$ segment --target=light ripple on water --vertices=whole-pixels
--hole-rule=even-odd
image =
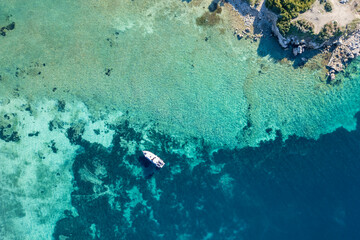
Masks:
[[[69,144],[66,129],[75,125],[84,127],[83,139],[111,149],[116,126],[126,118],[141,136],[139,141],[123,138],[119,144],[127,150],[122,159],[128,174],[141,178],[141,169],[136,162],[129,161],[129,157],[148,147],[183,157],[190,171],[204,163],[208,157],[201,152],[201,145],[209,148],[208,153],[223,147],[236,147],[255,146],[262,140],[275,139],[277,129],[286,137],[293,134],[310,138],[316,138],[341,126],[349,130],[355,129],[354,115],[359,109],[359,77],[357,72],[358,60],[351,64],[342,85],[335,87],[326,86],[318,79],[324,72],[307,68],[295,69],[287,64],[280,64],[269,55],[262,57],[258,56],[258,44],[264,44],[271,48],[278,49],[275,42],[268,38],[259,43],[235,40],[224,9],[221,23],[212,27],[195,26],[196,18],[204,13],[210,1],[194,1],[187,3],[178,0],[164,1],[126,1],[120,2],[112,1],[71,1],[49,2],[12,1],[0,3],[1,26],[12,20],[16,23],[16,28],[0,40],[0,65],[1,85],[0,92],[3,99],[0,108],[1,114],[15,114],[11,121],[12,127],[6,131],[16,131],[21,139],[17,143],[1,141],[1,182],[5,184],[2,197],[5,203],[7,220],[0,223],[6,227],[9,239],[26,235],[48,237],[52,234],[54,224],[62,215],[63,210],[70,209],[77,215],[70,202],[70,193],[74,190],[71,183],[73,178],[71,166],[80,147]],[[121,191],[120,183],[108,186],[109,203],[114,210],[125,207],[126,219],[131,223],[131,211],[138,204],[146,206],[146,200],[142,199],[142,189],[134,187]],[[215,187],[222,188],[227,196],[232,196],[232,177],[223,172],[224,164],[213,165],[208,172],[219,176],[221,182]],[[153,179],[148,188],[158,202],[163,195]],[[121,206],[115,200],[119,193],[129,195],[131,204]],[[185,169],[183,163],[169,165],[172,175],[178,175]],[[158,142],[157,133],[170,137],[169,141]],[[65,101],[65,111],[59,111],[57,99]],[[60,127],[50,132],[49,121],[55,121]],[[104,177],[107,173],[101,168],[100,159],[98,175]],[[99,234],[95,224],[91,226],[93,236]],[[17,226],[31,223],[31,227],[20,230]],[[46,196],[40,196],[41,189],[46,189]],[[28,136],[38,131],[39,137]],[[32,113],[25,109],[29,105],[33,109]],[[57,202],[56,206],[49,207],[53,202]],[[95,194],[87,199],[96,199]],[[9,121],[2,119],[2,125]]]

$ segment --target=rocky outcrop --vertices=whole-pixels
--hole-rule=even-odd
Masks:
[[[328,41],[320,43],[319,43],[314,40],[307,39],[303,39],[297,36],[290,36],[286,37],[282,36],[278,29],[276,25],[276,21],[274,21],[272,25],[272,30],[274,34],[278,39],[279,44],[284,48],[287,48],[291,46],[293,47],[293,52],[294,56],[296,56],[304,52],[305,48],[312,49],[319,49],[323,47],[325,45],[331,45],[332,44]]]
[[[234,35],[236,35],[238,39],[252,37],[255,42],[261,35],[258,36],[250,31],[250,26],[256,27],[257,25],[261,30],[263,25],[267,26],[277,38],[280,45],[284,48],[292,47],[293,56],[298,56],[308,49],[318,49],[323,48],[328,51],[335,46],[337,47],[332,51],[332,55],[327,65],[329,71],[327,74],[331,83],[335,83],[335,77],[336,73],[343,71],[347,64],[354,58],[360,55],[360,24],[356,28],[357,30],[345,39],[339,29],[338,24],[334,21],[325,25],[321,32],[317,35],[312,36],[311,34],[306,35],[305,33],[309,30],[309,23],[302,22],[298,30],[305,34],[294,35],[284,37],[280,32],[277,26],[278,15],[277,15],[266,8],[264,1],[260,1],[258,7],[254,8],[249,7],[246,3],[238,0],[226,0],[226,2],[232,5],[244,18],[245,26],[247,28],[239,29],[235,29]],[[308,60],[300,55],[301,60],[305,62]]]
[[[300,44],[298,45],[293,47],[293,52],[294,56],[298,56],[296,55],[301,54],[305,51],[305,44]]]
[[[332,69],[336,72],[340,72],[344,70],[345,66],[353,59],[360,55],[360,30],[357,30],[347,38],[344,41],[343,39],[339,41],[339,45],[335,48],[333,52],[329,62],[328,61],[327,67],[330,69],[329,73]]]
[[[282,36],[279,30],[276,25],[276,21],[277,20],[273,21],[272,26],[272,30],[274,34],[278,39],[279,44],[284,48],[287,48],[288,47],[290,42],[291,42],[291,39],[286,38]]]
[[[284,37],[280,32],[278,28],[276,23],[277,23],[278,16],[274,13],[268,10],[264,11],[263,11],[266,16],[270,21],[272,26],[272,30],[273,34],[277,37],[279,43],[283,48],[287,48],[291,46],[293,47],[293,52],[295,56],[304,52],[305,48],[314,49],[318,49],[324,46],[325,42],[320,44],[313,40],[309,39],[304,39],[300,38],[297,36],[292,36]]]

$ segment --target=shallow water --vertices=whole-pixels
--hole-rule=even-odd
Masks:
[[[355,60],[341,77],[342,85],[330,86],[321,81],[325,71],[319,67],[316,58],[302,68],[294,68],[291,61],[278,61],[287,56],[272,37],[265,37],[256,42],[234,38],[229,8],[224,8],[221,14],[213,14],[210,24],[200,25],[197,18],[208,12],[207,8],[211,1],[129,1],[13,1],[0,4],[0,28],[14,22],[16,27],[0,37],[0,69],[1,81],[0,130],[1,202],[0,235],[8,239],[218,239],[353,239],[360,235],[356,228],[360,210],[356,206],[359,197],[358,154],[359,135],[354,116],[359,109],[359,62]],[[167,162],[164,169],[156,171],[139,157],[143,148],[155,152]]]

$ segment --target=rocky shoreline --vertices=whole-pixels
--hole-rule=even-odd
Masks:
[[[344,70],[351,60],[359,56],[360,54],[360,29],[359,29],[354,32],[348,37],[347,38],[343,37],[340,38],[335,49],[332,52],[332,54],[327,66],[329,69],[328,75],[330,79],[331,82],[335,81],[335,74],[344,71]]]
[[[352,60],[360,55],[360,29],[357,25],[357,29],[348,35],[347,36],[343,35],[320,44],[313,41],[307,41],[303,39],[300,40],[295,37],[287,38],[283,37],[279,32],[276,26],[276,22],[273,22],[272,29],[274,34],[277,36],[279,44],[284,48],[293,47],[293,55],[297,56],[303,53],[305,49],[314,50],[323,48],[323,50],[331,53],[330,59],[326,65],[328,71],[326,75],[330,84],[334,84],[336,81],[336,74],[344,71],[346,67]]]
[[[325,41],[320,42],[313,38],[304,38],[295,35],[284,37],[280,32],[276,24],[277,23],[278,15],[277,15],[265,7],[265,0],[259,1],[257,5],[251,6],[246,2],[238,0],[225,0],[222,2],[231,4],[234,9],[243,17],[246,28],[244,29],[235,29],[235,34],[239,40],[244,37],[251,38],[255,41],[262,36],[263,29],[260,27],[265,24],[269,27],[283,49],[292,48],[292,53],[296,58],[306,51],[317,50],[321,49],[324,52],[328,52],[331,56],[325,67],[329,70],[326,75],[328,84],[336,84],[336,74],[345,70],[346,66],[355,58],[360,55],[360,25],[358,24],[352,32],[332,37]],[[256,28],[261,29],[261,34],[255,34],[253,29],[251,29],[250,24],[254,29]],[[300,58],[304,61],[308,60],[305,58]]]

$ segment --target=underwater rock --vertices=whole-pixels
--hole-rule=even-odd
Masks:
[[[218,5],[217,1],[212,1],[210,5],[208,7],[209,11],[212,12],[216,11],[217,7],[218,9]]]
[[[82,135],[84,132],[85,127],[84,124],[78,123],[67,129],[66,134],[69,140],[72,144],[80,144],[82,141]]]
[[[11,142],[16,142],[20,141],[20,138],[16,129],[17,123],[17,121],[16,114],[8,114],[6,113],[0,117],[0,139],[4,140],[4,141],[8,142],[13,141]]]
[[[66,104],[64,100],[58,100],[57,104],[58,108],[59,113],[60,112],[64,112],[65,110],[65,108]]]
[[[15,22],[13,22],[8,25],[0,28],[0,35],[5,37],[8,30],[9,31],[10,31],[14,29],[15,27]]]

